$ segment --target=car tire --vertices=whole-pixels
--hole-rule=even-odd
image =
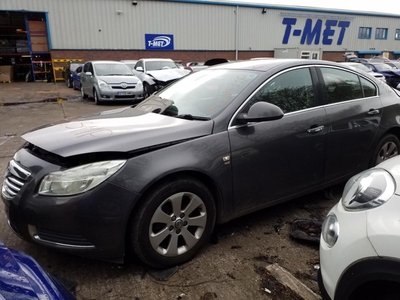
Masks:
[[[153,94],[154,90],[154,88],[147,83],[145,82],[143,86],[144,92],[144,98],[147,98]]]
[[[194,257],[210,239],[215,224],[216,214],[216,206],[211,192],[202,182],[190,177],[185,177],[167,181],[154,187],[141,201],[141,205],[132,217],[130,225],[130,247],[139,259],[149,266],[156,268],[168,268],[185,263]]]
[[[73,84],[72,85],[72,80],[69,78],[67,81],[67,86],[68,88],[72,88]]]
[[[100,100],[97,92],[95,88],[93,91],[93,93],[94,101],[96,105],[100,105],[101,104],[101,100]]]
[[[371,163],[371,167],[375,166],[384,161],[393,157],[397,156],[399,153],[400,148],[400,144],[399,140],[396,136],[392,134],[387,134],[389,135],[384,136],[380,142],[374,155]]]
[[[82,84],[80,89],[82,98],[83,99],[87,99],[88,97],[88,95],[84,93],[83,87]]]

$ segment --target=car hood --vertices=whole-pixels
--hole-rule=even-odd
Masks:
[[[190,71],[185,69],[180,69],[176,68],[178,69],[167,69],[163,70],[147,71],[146,73],[151,76],[155,79],[159,81],[167,82],[168,81],[178,79],[190,73]]]
[[[398,70],[392,70],[388,71],[385,71],[379,72],[385,76],[400,76],[400,70],[396,71]]]
[[[0,282],[2,283],[0,286],[0,299],[13,299],[36,300],[43,299],[54,300],[58,299],[71,300],[76,298],[56,281],[53,281],[50,277],[39,265],[32,257],[16,250],[9,249],[0,241]]]
[[[108,84],[118,84],[122,83],[135,84],[139,81],[138,77],[131,75],[133,76],[98,76],[98,80],[99,79],[107,83]]]
[[[127,152],[145,148],[199,137],[211,134],[213,127],[213,121],[194,121],[171,117],[153,113],[148,113],[130,108],[124,108],[115,110],[107,111],[69,121],[64,121],[58,124],[49,124],[44,127],[25,134],[21,137],[38,147],[64,157],[88,153],[105,152]]]

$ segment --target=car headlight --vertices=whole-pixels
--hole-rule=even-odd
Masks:
[[[62,171],[53,172],[45,176],[42,181],[39,188],[39,194],[44,195],[62,196],[73,195],[83,193],[97,186],[116,172],[125,164],[126,160],[114,160],[110,161],[96,162],[76,167]]]
[[[100,89],[108,89],[109,87],[109,85],[105,82],[101,80],[98,80],[98,85]]]
[[[321,232],[321,236],[330,248],[334,246],[338,238],[339,234],[339,223],[335,214],[329,214],[325,219],[322,226]]]
[[[342,195],[342,204],[346,210],[365,210],[377,207],[383,204],[389,200],[395,192],[396,186],[395,180],[393,178],[388,172],[382,169],[370,169],[359,174],[353,177],[347,182]]]

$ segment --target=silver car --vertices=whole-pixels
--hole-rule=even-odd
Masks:
[[[134,75],[131,69],[125,63],[114,61],[88,61],[84,66],[80,77],[82,98],[92,97],[97,105],[107,101],[118,101],[122,100],[127,101],[139,102],[144,99],[143,86],[142,82],[138,77]]]

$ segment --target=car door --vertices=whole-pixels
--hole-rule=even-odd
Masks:
[[[80,77],[81,85],[81,87],[84,93],[87,94],[88,86],[88,80],[87,82],[88,75],[86,73],[89,69],[89,64],[91,63],[87,62],[89,63],[85,63],[83,67],[83,70]]]
[[[325,181],[330,181],[347,176],[356,172],[358,167],[362,164],[368,164],[366,155],[377,133],[381,118],[382,112],[382,104],[378,94],[378,90],[375,83],[371,80],[347,70],[330,67],[321,67],[317,69],[320,73],[321,79],[325,84],[328,104],[324,106],[327,114],[328,127],[327,142],[327,152],[325,174]]]
[[[302,67],[286,71],[267,81],[252,95],[240,112],[246,112],[252,104],[261,101],[269,102],[280,107],[285,114],[282,119],[256,123],[250,123],[241,126],[234,122],[228,131],[231,145],[231,160],[233,176],[234,204],[235,211],[251,209],[257,206],[266,206],[277,200],[290,196],[322,184],[324,171],[326,128],[326,115],[324,107],[316,105],[318,98],[313,83],[312,68]]]

